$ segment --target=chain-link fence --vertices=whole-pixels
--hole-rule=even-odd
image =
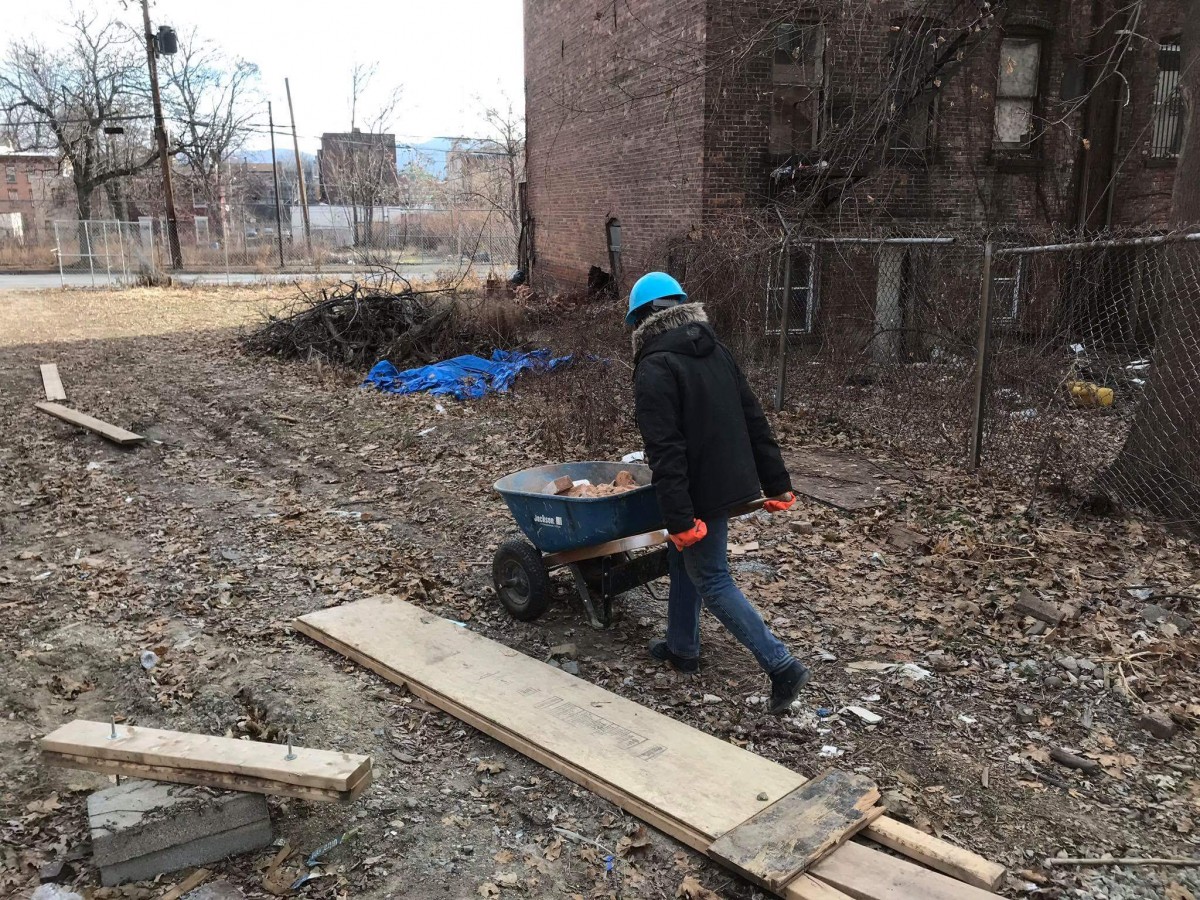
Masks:
[[[180,220],[177,229],[183,273],[213,280],[242,281],[305,273],[358,273],[385,265],[419,279],[471,271],[483,276],[498,270],[505,275],[516,265],[517,245],[515,218],[503,210],[406,208],[357,209],[314,207],[314,212],[325,213],[306,230],[298,208],[289,221],[281,215],[279,223],[220,222],[201,216]],[[98,220],[53,222],[54,250],[62,281],[95,285],[131,284],[154,272],[173,272],[166,220],[147,216],[136,223]]]
[[[986,468],[1040,484],[1060,484],[1078,491],[1097,489],[1131,504],[1144,506],[1171,520],[1200,525],[1200,411],[1195,402],[1200,363],[1200,235],[1178,235],[995,248],[990,261],[989,330],[986,343],[979,453]]]
[[[1200,525],[1200,409],[1194,400],[1200,372],[1200,234],[1083,241],[999,242],[975,235],[890,238],[792,236],[786,253],[777,248],[760,284],[761,307],[739,318],[781,351],[776,357],[776,403],[805,411],[813,419],[852,428],[912,459],[980,470],[990,477],[1036,489],[1065,489],[1077,495],[1107,496],[1192,526]]]

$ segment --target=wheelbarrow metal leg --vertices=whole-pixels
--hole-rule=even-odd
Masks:
[[[603,619],[598,613],[584,575],[578,564],[571,563],[568,567],[572,574],[577,590],[586,610],[590,624],[597,629],[603,629],[611,625],[611,601],[605,596],[602,603]]]

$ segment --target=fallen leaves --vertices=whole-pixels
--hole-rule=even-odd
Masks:
[[[687,875],[677,888],[674,897],[678,900],[721,900],[720,896],[715,892],[703,886],[695,875]]]

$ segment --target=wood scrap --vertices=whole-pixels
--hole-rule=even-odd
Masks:
[[[66,401],[67,397],[55,363],[44,363],[39,366],[46,400],[51,402]]]
[[[802,776],[766,759],[556,669],[393,597],[376,597],[311,613],[295,621],[296,629],[397,683],[406,685],[411,692],[613,802],[694,849],[705,852],[715,839],[762,810],[760,795],[778,799],[806,782]],[[843,844],[810,871],[788,883],[781,894],[790,900],[816,900],[828,887],[865,900],[982,900],[996,896],[933,871],[851,842]],[[710,774],[704,791],[695,791],[695,772],[701,768]],[[948,844],[943,866],[956,866],[955,848]],[[979,872],[996,865],[976,857]]]
[[[1044,859],[1044,863],[1047,867],[1062,866],[1106,866],[1110,865],[1129,866],[1200,866],[1200,857],[1178,857],[1156,858],[1126,857],[1116,858],[1110,857],[1088,858],[1061,858],[1052,857]]]
[[[146,439],[142,436],[54,402],[36,402],[36,408],[61,420],[97,434],[117,444],[124,445],[139,443]]]
[[[880,799],[879,789],[871,779],[852,773],[832,770],[818,776],[723,835],[710,846],[708,854],[759,885],[776,892],[883,813],[883,808],[875,805]]]
[[[43,751],[42,758],[47,765],[63,768],[97,772],[105,774],[184,784],[191,784],[215,788],[290,797],[315,802],[351,803],[371,784],[371,773],[364,774],[345,791],[337,791],[291,784],[227,773],[183,769],[166,766],[145,765],[124,761],[103,759],[72,754]]]
[[[1050,758],[1061,765],[1082,771],[1088,774],[1092,774],[1100,770],[1101,766],[1098,761],[1087,759],[1072,753],[1061,747],[1052,747],[1049,751]]]
[[[42,752],[99,761],[107,764],[157,767],[184,775],[210,776],[214,775],[231,776],[287,786],[314,788],[337,794],[353,791],[372,770],[369,756],[297,747],[288,748],[282,745],[135,726],[112,727],[109,723],[75,720],[60,727],[41,740]]]
[[[1072,607],[1063,607],[1055,603],[1037,598],[1029,588],[1025,587],[1020,591],[1013,609],[1022,614],[1031,616],[1051,625],[1057,625],[1074,617],[1077,613]]]

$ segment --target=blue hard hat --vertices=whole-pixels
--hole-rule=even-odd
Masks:
[[[625,320],[627,325],[633,325],[636,318],[635,314],[639,309],[652,303],[656,300],[669,297],[678,297],[680,302],[686,301],[687,296],[679,282],[667,273],[655,271],[645,274],[634,284],[629,297],[629,309]]]

